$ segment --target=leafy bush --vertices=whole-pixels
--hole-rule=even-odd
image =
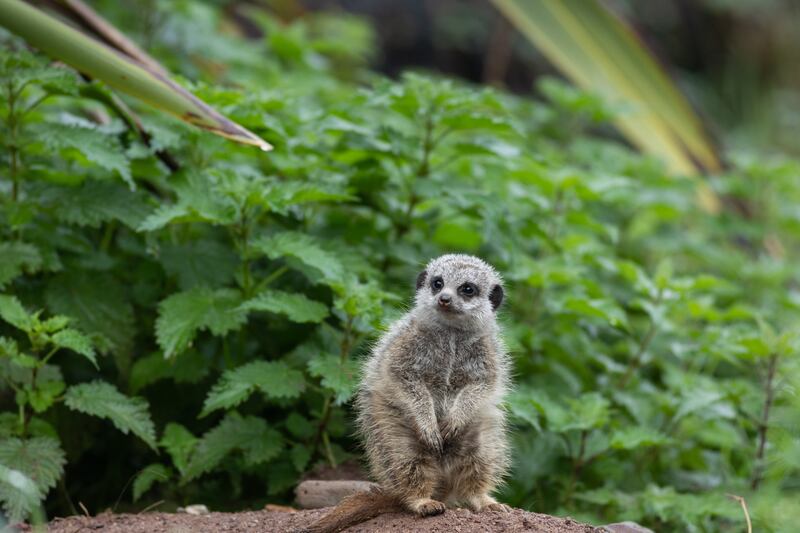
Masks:
[[[204,501],[214,508],[235,509],[291,498],[291,487],[312,467],[358,457],[348,403],[357,382],[359,361],[379,332],[408,302],[416,272],[428,258],[451,250],[480,254],[505,273],[509,298],[501,317],[515,362],[516,388],[507,405],[514,421],[515,467],[501,497],[513,505],[601,522],[632,518],[662,530],[741,531],[744,516],[726,492],[745,496],[759,531],[790,531],[800,516],[800,409],[797,347],[800,163],[783,159],[738,157],[730,172],[707,182],[722,201],[719,214],[704,209],[694,180],[667,177],[660,165],[597,133],[612,114],[595,99],[552,81],[545,86],[549,104],[412,73],[394,82],[371,75],[364,67],[370,32],[358,20],[310,16],[285,27],[259,14],[266,38],[248,43],[218,31],[220,13],[202,4],[178,2],[141,24],[118,12],[120,22],[174,69],[198,80],[192,90],[276,147],[270,154],[233,144],[140,109],[149,144],[113,109],[92,98],[106,91],[5,37],[0,68],[3,164],[0,246],[0,372],[4,378],[0,396],[0,499],[11,520],[27,517],[45,497],[49,515],[72,512],[78,500],[94,511],[115,504],[131,478],[134,509],[164,498],[170,506]],[[164,164],[165,152],[181,164],[176,171]]]

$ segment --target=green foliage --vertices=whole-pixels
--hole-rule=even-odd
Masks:
[[[150,418],[148,403],[141,398],[130,398],[123,395],[110,384],[99,381],[90,383],[75,385],[69,388],[65,396],[65,404],[71,409],[94,416],[110,420],[116,428],[126,434],[130,432],[144,441],[152,448],[156,449],[155,430],[154,425]]]
[[[54,486],[62,475],[66,459],[64,453],[56,439],[45,437],[36,437],[28,439],[8,438],[0,442],[0,500],[8,517],[12,521],[20,520],[29,515],[42,497]]]
[[[134,501],[138,501],[144,493],[149,490],[157,483],[164,483],[170,479],[171,473],[169,468],[160,463],[156,463],[147,466],[137,475],[133,482],[132,489]]]
[[[662,531],[742,531],[741,509],[724,494],[744,495],[760,531],[792,531],[800,517],[796,508],[800,475],[798,328],[800,163],[782,158],[735,157],[729,172],[707,180],[726,206],[717,216],[697,206],[697,183],[668,177],[661,165],[595,133],[614,114],[595,97],[548,81],[548,104],[416,74],[383,80],[363,70],[367,47],[343,46],[328,31],[360,40],[370,30],[354,19],[304,17],[289,25],[258,15],[268,37],[247,43],[218,30],[223,15],[213,3],[158,3],[152,25],[129,16],[118,2],[96,3],[173,70],[195,80],[194,92],[276,146],[269,154],[229,143],[135,107],[151,139],[149,147],[113,110],[80,95],[85,83],[7,38],[0,54],[0,145],[0,288],[0,497],[9,516],[24,517],[44,501],[49,515],[69,512],[50,489],[63,473],[66,492],[92,509],[111,507],[131,477],[136,511],[161,498],[173,505],[206,500],[219,509],[262,506],[266,500],[289,501],[297,480],[312,468],[359,457],[350,410],[361,361],[382,330],[410,304],[416,274],[427,259],[450,250],[478,253],[502,271],[509,296],[498,314],[514,361],[515,392],[508,398],[515,461],[502,500],[535,511],[568,514],[598,523],[633,519]],[[119,476],[97,476],[96,464],[119,464]],[[36,469],[15,457],[48,456]],[[162,149],[181,164],[176,172],[164,164]]]

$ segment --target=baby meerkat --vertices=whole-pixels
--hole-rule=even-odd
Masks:
[[[414,308],[393,324],[376,345],[364,366],[362,381],[357,398],[358,425],[364,444],[371,474],[379,484],[371,491],[350,496],[308,530],[314,532],[335,532],[385,512],[407,509],[422,517],[442,513],[446,507],[465,506],[475,511],[489,510],[506,512],[511,508],[496,501],[491,494],[501,481],[509,464],[505,416],[500,404],[509,385],[509,361],[496,320],[496,312],[504,297],[501,277],[492,267],[480,259],[469,255],[451,254],[433,259],[417,277]]]

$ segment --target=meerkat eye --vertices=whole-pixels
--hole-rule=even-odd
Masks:
[[[468,282],[463,284],[459,288],[459,292],[463,295],[468,297],[472,297],[478,294],[478,288],[473,284]]]
[[[433,278],[431,282],[431,286],[433,290],[437,292],[443,288],[444,284],[443,280],[441,276],[436,276],[438,277]]]

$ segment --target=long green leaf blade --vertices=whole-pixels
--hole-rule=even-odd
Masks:
[[[595,0],[492,0],[499,10],[568,77],[578,85],[599,94],[612,105],[628,108],[616,118],[616,124],[626,137],[642,151],[661,157],[673,172],[690,175],[703,171],[718,171],[720,166],[715,150],[704,134],[700,121],[678,89],[629,27]]]
[[[19,0],[0,0],[0,25],[4,26],[47,54],[68,64],[80,71],[134,97],[138,98],[155,107],[173,114],[189,123],[240,143],[256,146],[266,151],[272,148],[267,142],[248,130],[228,119],[167,77],[158,69],[130,58],[98,41],[93,39],[55,18]]]

